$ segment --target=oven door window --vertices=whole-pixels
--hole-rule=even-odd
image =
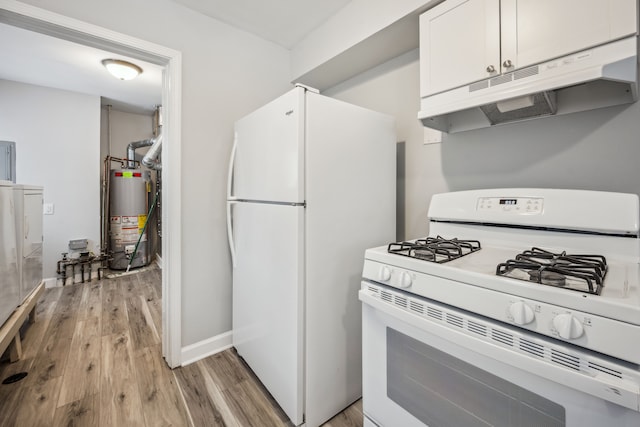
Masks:
[[[408,336],[392,328],[386,327],[387,351],[387,396],[426,425],[430,427],[469,427],[482,426],[527,427],[531,426],[560,427],[565,425],[565,409],[556,403]]]

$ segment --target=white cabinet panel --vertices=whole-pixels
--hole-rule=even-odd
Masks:
[[[592,47],[636,33],[636,0],[501,0],[502,62],[511,61],[515,68],[521,68]]]
[[[4,323],[18,305],[19,303],[19,286],[18,263],[18,256],[16,240],[14,196],[12,187],[7,185],[0,185],[0,326]]]
[[[499,0],[450,0],[421,15],[420,20],[421,96],[426,96],[495,75],[500,71],[500,49]]]
[[[425,97],[503,73],[574,53],[637,33],[637,0],[448,0],[420,15],[420,41],[421,97]]]
[[[24,227],[24,240],[23,255],[27,256],[36,251],[42,248],[43,238],[43,197],[42,193],[33,193],[29,194],[28,190],[25,190],[24,199],[24,216],[25,220]]]
[[[24,219],[23,228],[22,263],[20,271],[21,279],[21,301],[28,296],[43,279],[43,190],[40,188],[24,188],[23,207]]]

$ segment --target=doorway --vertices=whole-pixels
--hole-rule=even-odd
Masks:
[[[168,365],[173,368],[181,365],[181,245],[181,196],[180,192],[181,178],[181,52],[172,49],[40,9],[32,6],[10,0],[5,0],[0,3],[0,22],[47,35],[157,64],[163,67],[162,100],[164,115],[162,154],[163,164],[163,185],[162,194],[164,207],[162,211],[163,234],[162,243],[163,264],[162,269],[162,353]]]

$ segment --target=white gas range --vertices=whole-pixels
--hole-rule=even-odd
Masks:
[[[396,243],[366,251],[360,297],[363,303],[363,400],[366,424],[382,426],[502,425],[599,426],[615,421],[617,426],[640,426],[640,273],[639,207],[637,195],[573,190],[527,189],[497,189],[447,193],[434,196],[429,209],[430,237],[416,241]]]

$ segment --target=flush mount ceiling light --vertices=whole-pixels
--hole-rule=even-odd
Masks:
[[[130,80],[134,78],[143,72],[142,68],[134,64],[127,61],[115,59],[105,59],[101,61],[101,62],[112,75],[121,80]]]

